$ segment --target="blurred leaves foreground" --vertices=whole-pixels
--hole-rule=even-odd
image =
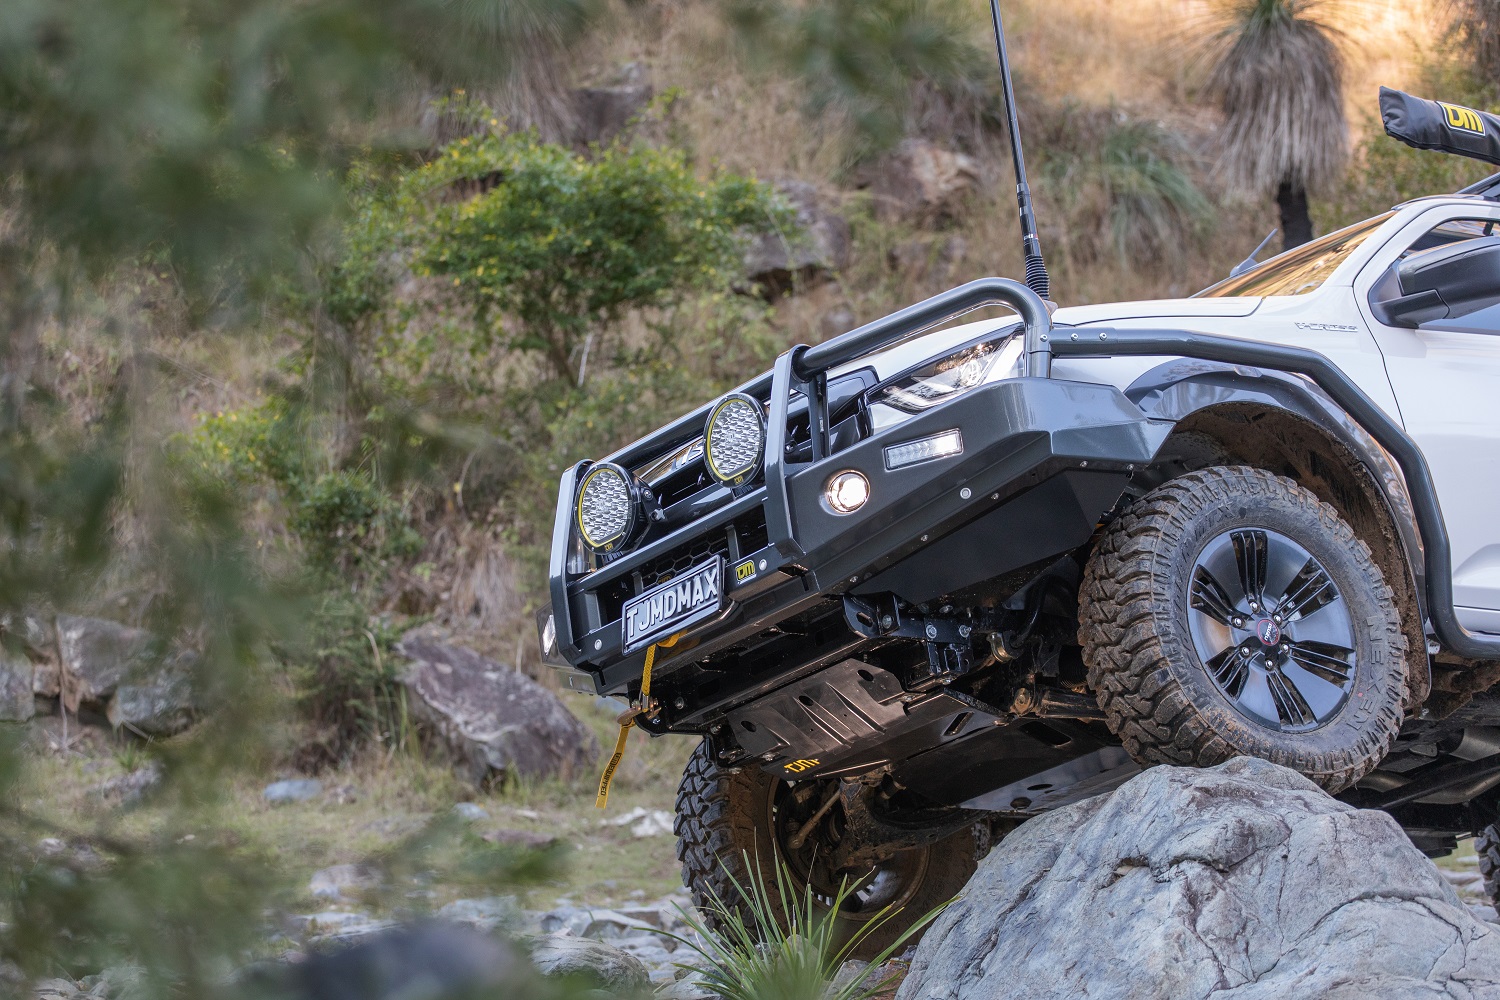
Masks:
[[[534,43],[565,43],[590,14],[585,0],[67,0],[7,0],[0,8],[0,603],[7,657],[24,657],[18,634],[25,613],[75,607],[111,586],[144,595],[144,622],[165,646],[192,646],[199,652],[197,683],[213,718],[178,742],[153,745],[169,777],[163,790],[200,831],[209,830],[223,769],[256,763],[267,699],[264,672],[268,647],[295,636],[308,611],[305,595],[261,564],[234,491],[221,481],[170,465],[162,444],[157,361],[142,347],[156,320],[151,304],[118,299],[121,275],[147,275],[200,327],[227,329],[251,319],[270,297],[311,280],[307,252],[339,221],[342,177],[352,152],[402,140],[370,124],[404,96],[455,80],[505,72],[505,56]],[[283,889],[271,867],[209,834],[188,838],[170,824],[131,838],[109,828],[59,829],[24,810],[19,789],[24,759],[13,736],[0,745],[0,940],[4,993],[26,996],[37,979],[125,969],[138,997],[276,994],[272,977],[256,985],[233,972],[266,949],[267,921]],[[544,871],[551,858],[515,855],[441,823],[413,838],[384,862],[393,872],[431,872],[472,885],[511,884]],[[124,358],[105,407],[85,418],[53,393],[44,336],[79,320],[96,320]]]
[[[307,645],[340,565],[318,575],[257,535],[243,484],[182,458],[171,437],[180,402],[163,389],[170,364],[152,350],[157,338],[270,327],[291,302],[316,357],[351,351],[350,323],[378,307],[384,292],[331,267],[344,234],[375,218],[347,186],[367,163],[410,164],[419,142],[401,127],[437,94],[496,83],[528,60],[563,51],[590,23],[601,0],[7,0],[0,4],[0,640],[5,658],[22,659],[26,615],[85,610],[124,593],[163,654],[188,647],[196,652],[195,695],[209,717],[185,736],[148,746],[167,776],[156,796],[177,812],[143,832],[105,817],[66,829],[24,807],[25,757],[15,736],[0,741],[0,991],[26,997],[37,980],[115,971],[137,996],[379,996],[350,968],[303,966],[301,985],[243,970],[271,952],[267,934],[288,891],[272,864],[215,832],[227,770],[265,763],[268,723],[287,695],[268,676],[279,654]],[[633,274],[691,264],[697,277],[669,287],[627,282],[590,298],[598,276],[558,272],[581,308],[548,313],[545,288],[517,298],[523,274],[493,277],[481,256],[426,256],[418,271],[451,282],[457,297],[506,352],[545,357],[551,383],[582,382],[590,340],[625,308],[673,306],[682,290],[721,284],[733,249],[728,243],[664,239],[652,244],[669,257]],[[911,0],[884,0],[853,29],[771,1],[728,8],[741,33],[793,37],[796,65],[824,104],[849,103],[854,120],[880,120],[895,76],[926,71],[951,48]],[[403,893],[425,879],[489,890],[544,874],[558,859],[486,844],[455,826],[437,823],[378,860]],[[57,343],[81,328],[106,339],[121,362],[107,390],[82,407],[65,392]],[[649,175],[661,204],[699,197],[680,160],[622,153],[601,163],[603,191],[646,203],[623,182]],[[474,202],[481,214],[436,209],[456,242],[517,233],[510,202],[498,196]],[[315,479],[289,466],[281,486],[307,486],[309,511],[323,512],[328,496],[379,512],[359,483]],[[733,226],[759,193],[723,180],[724,199],[694,209],[715,226]],[[451,940],[427,950],[451,971],[498,945]],[[525,996],[573,989],[514,972]],[[441,435],[401,424],[391,438],[409,441]],[[490,311],[521,317],[519,328],[483,323]],[[389,905],[420,918],[421,892]],[[433,169],[461,176],[469,161],[455,151],[453,164]],[[561,160],[538,178],[566,178],[572,166]],[[306,437],[319,432],[312,421],[283,425]],[[305,378],[312,405],[325,387]],[[423,963],[389,959],[416,976]],[[558,217],[568,231],[591,222]],[[306,516],[307,534],[328,519]],[[873,64],[855,57],[890,50]],[[316,562],[315,545],[295,556]]]

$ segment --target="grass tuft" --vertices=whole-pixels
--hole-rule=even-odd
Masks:
[[[839,971],[864,941],[896,914],[896,909],[888,906],[844,940],[838,932],[838,915],[856,887],[846,880],[829,906],[818,899],[809,885],[799,891],[785,861],[777,860],[774,885],[768,883],[758,864],[751,863],[747,852],[745,869],[750,872],[750,883],[741,887],[741,900],[729,902],[710,889],[706,917],[678,910],[694,934],[690,937],[669,935],[696,953],[696,959],[677,966],[702,977],[704,987],[726,1000],[867,1000],[891,987],[894,977],[875,973],[942,912],[947,902],[924,915],[872,959],[865,974],[842,978]],[[785,925],[777,917],[785,913]]]

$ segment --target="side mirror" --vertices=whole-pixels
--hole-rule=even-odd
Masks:
[[[1372,309],[1380,320],[1388,325],[1415,328],[1428,321],[1456,318],[1500,303],[1500,235],[1472,239],[1417,253],[1396,264],[1392,274],[1378,283],[1372,294]]]

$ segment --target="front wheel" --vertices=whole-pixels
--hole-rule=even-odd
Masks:
[[[1086,568],[1080,596],[1080,640],[1091,683],[1111,729],[1138,762],[1209,766],[1239,755],[1257,756],[1294,769],[1334,793],[1355,783],[1386,755],[1401,725],[1406,689],[1406,642],[1390,590],[1368,548],[1330,506],[1292,481],[1252,467],[1203,469],[1169,482],[1141,499],[1107,528]]]
[[[684,882],[712,926],[714,900],[736,910],[751,931],[761,926],[747,904],[746,888],[755,881],[769,889],[770,918],[784,930],[789,926],[777,889],[776,861],[783,860],[791,885],[793,906],[803,907],[810,889],[815,910],[827,914],[845,879],[851,888],[837,915],[836,941],[846,942],[886,912],[892,915],[866,934],[850,957],[870,960],[895,942],[915,922],[959,893],[976,870],[979,845],[974,831],[964,830],[934,845],[901,851],[866,871],[834,872],[824,863],[837,830],[836,815],[829,815],[813,835],[798,839],[798,834],[837,788],[836,780],[783,781],[752,766],[736,771],[722,771],[713,762],[704,741],[689,760],[677,796],[675,829]]]

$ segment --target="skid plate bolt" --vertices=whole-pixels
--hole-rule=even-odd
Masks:
[[[930,639],[936,639],[938,634],[938,630],[936,626],[930,623],[925,626],[925,634]]]
[[[1244,619],[1236,617],[1232,621],[1233,626],[1237,628],[1243,628],[1244,624]]]
[[[959,637],[967,639],[972,634],[972,627],[966,624],[959,626],[958,631]]]
[[[765,559],[761,559],[758,563],[758,569],[761,571],[765,571],[768,567],[768,561]]]
[[[598,651],[602,649],[602,640],[596,639],[593,644],[594,651]]]
[[[924,533],[920,538],[920,542],[927,542],[930,536]]]
[[[1107,340],[1108,336],[1107,332],[1100,332],[1099,336],[1100,341]]]
[[[880,628],[887,629],[892,627],[894,623],[892,615],[883,615],[879,620]]]
[[[972,489],[965,487],[960,490],[960,495],[961,499],[966,500],[970,499],[972,496]]]
[[[1087,460],[1081,460],[1080,463],[1080,467],[1087,467],[1089,463]]]
[[[673,704],[675,709],[680,710],[685,709],[685,699],[679,697],[674,699]]]
[[[1076,341],[1078,340],[1078,336],[1076,333],[1072,333],[1074,334],[1071,334],[1071,339],[1072,341]]]

